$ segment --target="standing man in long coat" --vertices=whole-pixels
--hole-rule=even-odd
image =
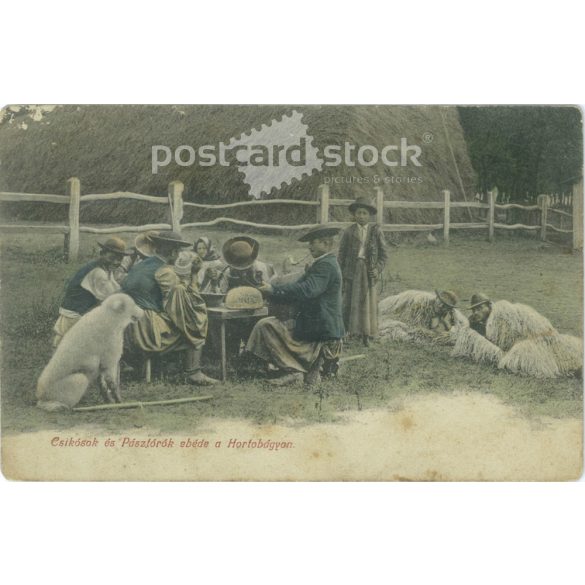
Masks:
[[[251,334],[245,349],[282,370],[286,375],[278,381],[282,384],[293,382],[303,375],[306,384],[313,384],[319,380],[321,366],[326,374],[334,374],[337,370],[344,333],[341,299],[342,275],[334,251],[334,237],[339,229],[323,226],[312,230],[298,240],[309,244],[309,250],[314,260],[298,281],[289,284],[277,285],[264,284],[258,288],[275,302],[295,303],[299,306],[296,319],[283,322],[273,316],[258,321]]]
[[[371,339],[378,335],[378,284],[382,275],[388,256],[386,242],[380,226],[370,222],[371,216],[376,214],[376,209],[370,201],[362,197],[354,201],[349,207],[349,211],[353,214],[355,222],[343,232],[338,253],[338,259],[343,277],[343,314],[345,327],[348,334],[362,338],[364,345],[368,346]]]

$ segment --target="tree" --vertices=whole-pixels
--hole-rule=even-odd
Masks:
[[[560,192],[567,190],[566,180],[580,174],[583,155],[582,130],[582,112],[578,107],[522,106],[486,106],[480,107],[460,107],[459,112],[467,143],[470,157],[478,178],[477,189],[484,191],[496,186],[513,200],[534,199],[538,194]]]

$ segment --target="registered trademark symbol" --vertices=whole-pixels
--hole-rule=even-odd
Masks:
[[[431,132],[427,132],[423,134],[422,138],[424,143],[429,144],[433,142],[434,136]]]

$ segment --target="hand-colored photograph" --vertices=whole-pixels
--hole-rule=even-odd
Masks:
[[[563,481],[579,479],[583,469],[583,115],[580,107],[564,106],[180,105],[168,106],[9,105],[0,109],[0,367],[2,472],[13,480],[78,481]]]

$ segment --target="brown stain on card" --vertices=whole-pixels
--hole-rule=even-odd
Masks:
[[[400,424],[402,428],[404,431],[408,431],[412,429],[415,425],[415,423],[412,417],[413,416],[407,415],[403,415],[400,420]]]

